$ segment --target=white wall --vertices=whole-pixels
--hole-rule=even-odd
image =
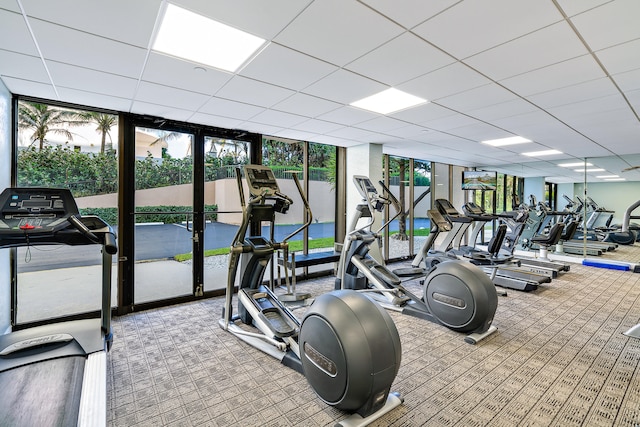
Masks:
[[[11,146],[11,94],[0,80],[0,159],[4,159],[3,163],[0,167],[0,190],[10,186]],[[0,281],[0,334],[8,332],[10,325],[10,270],[9,249],[0,249]]]
[[[636,202],[640,199],[640,182],[614,182],[610,183],[587,183],[587,195],[591,197],[600,207],[615,211],[614,218],[611,224],[621,224],[626,210],[630,205]],[[583,198],[584,194],[584,184],[574,184],[574,194]],[[640,217],[640,209],[636,209],[632,214]],[[631,222],[640,223],[640,220],[632,220]]]

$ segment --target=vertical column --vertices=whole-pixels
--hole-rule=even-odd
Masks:
[[[382,163],[383,153],[381,144],[364,144],[347,148],[346,177],[346,212],[347,224],[353,216],[356,206],[361,202],[362,198],[353,184],[352,180],[354,175],[363,175],[368,176],[373,183],[379,188],[377,184],[383,178]],[[377,223],[373,226],[375,230],[377,225],[382,225]]]

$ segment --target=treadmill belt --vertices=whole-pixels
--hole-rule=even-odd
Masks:
[[[0,373],[0,389],[2,393],[0,400],[0,426],[77,426],[78,414],[82,386],[85,357],[76,356],[49,360],[27,365]]]

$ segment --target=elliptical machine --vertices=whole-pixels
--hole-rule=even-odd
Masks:
[[[243,215],[242,222],[231,244],[225,302],[220,327],[253,346],[279,360],[285,365],[303,374],[317,395],[329,405],[353,414],[336,425],[351,426],[365,426],[402,403],[400,396],[389,391],[399,369],[401,358],[401,345],[398,332],[389,314],[363,295],[353,291],[333,291],[315,298],[301,323],[262,281],[267,266],[272,260],[274,251],[287,248],[287,240],[310,224],[305,224],[280,242],[274,241],[275,213],[286,213],[293,201],[281,192],[271,168],[259,165],[245,165],[244,172],[251,197],[246,205],[240,169],[235,170]],[[242,263],[238,293],[238,316],[233,316],[232,302],[236,272]],[[311,210],[295,173],[293,177],[306,210]],[[270,237],[262,236],[262,223],[269,223]],[[249,325],[256,331],[249,331]]]
[[[353,180],[364,201],[356,210],[356,216],[352,222],[354,228],[346,236],[337,271],[335,289],[352,289],[364,291],[386,308],[443,325],[455,331],[470,334],[465,337],[465,342],[475,344],[498,330],[492,323],[498,303],[498,298],[494,285],[486,274],[477,267],[466,262],[452,259],[439,263],[429,270],[423,282],[423,295],[420,297],[407,290],[399,277],[369,254],[372,245],[377,245],[379,234],[370,230],[374,220],[373,213],[382,211],[385,205],[390,204],[392,195],[386,187],[380,183],[388,196],[382,197],[367,176],[354,176]],[[431,239],[437,234],[438,227],[446,227],[450,229],[451,225],[437,211],[433,211]],[[366,211],[371,213],[369,222],[357,228],[359,216]],[[397,214],[380,228],[381,230],[397,217]]]

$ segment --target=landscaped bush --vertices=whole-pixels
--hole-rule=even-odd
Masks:
[[[182,212],[189,211],[193,208],[189,206],[137,206],[135,212],[149,212],[149,214],[139,215],[135,215],[136,223],[145,223],[158,222],[167,224],[180,223],[188,219],[192,222],[192,216],[182,213],[168,214],[160,212]],[[86,208],[80,209],[81,215],[94,215],[99,217],[109,224],[114,225],[118,225],[117,208]],[[206,220],[213,221],[217,221],[217,214],[210,213],[206,215]],[[205,205],[205,210],[210,211],[217,210],[217,205]]]

